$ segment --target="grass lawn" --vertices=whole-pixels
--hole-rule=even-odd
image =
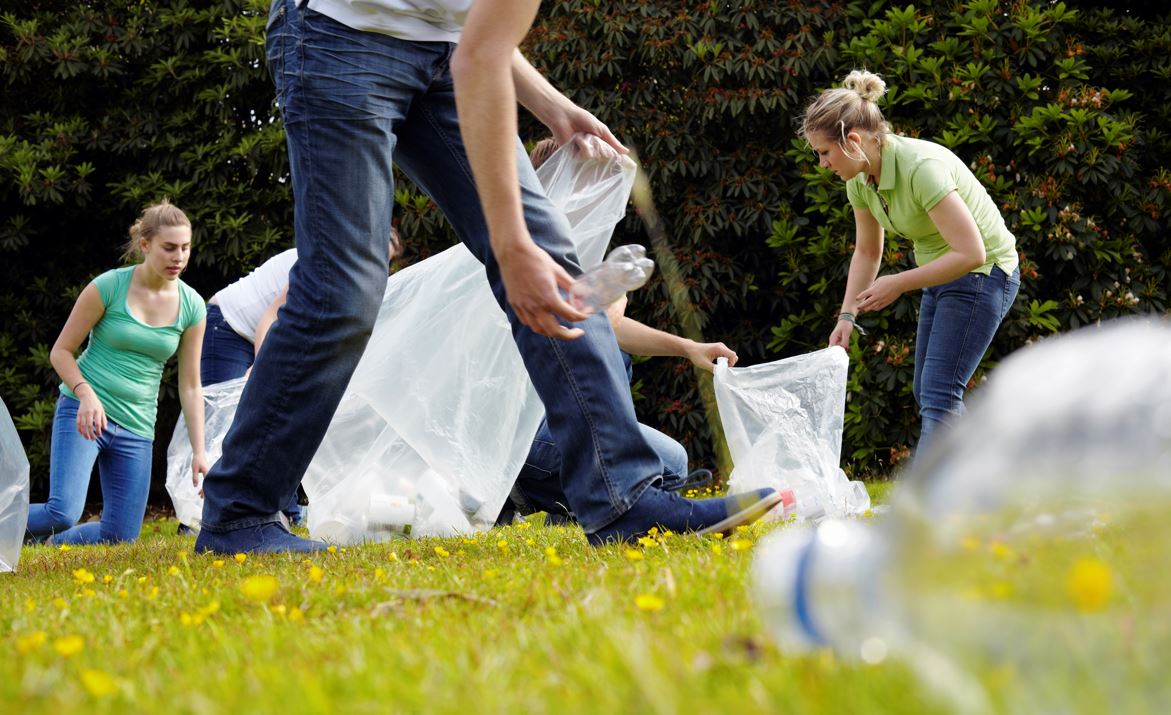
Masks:
[[[536,520],[468,538],[428,539],[337,550],[308,560],[285,555],[223,558],[192,553],[193,538],[175,535],[175,521],[149,522],[137,544],[86,548],[26,547],[17,573],[0,575],[0,702],[8,713],[127,712],[208,713],[216,712],[661,713],[904,713],[933,711],[906,669],[893,660],[876,667],[840,662],[828,653],[785,654],[767,640],[747,587],[754,543],[777,524],[755,525],[725,539],[670,536],[651,539],[639,547],[590,548],[576,528],[546,527]],[[880,499],[890,484],[875,484]]]

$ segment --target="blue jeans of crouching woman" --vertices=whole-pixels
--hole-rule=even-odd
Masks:
[[[149,494],[153,441],[132,432],[111,420],[97,440],[88,440],[79,433],[76,424],[79,401],[61,394],[55,411],[51,443],[50,466],[50,494],[47,502],[30,505],[27,530],[35,538],[53,537],[54,544],[88,544],[135,540],[140,533]],[[82,514],[95,461],[98,466],[103,501],[100,521],[76,525]]]
[[[994,265],[990,274],[971,273],[945,284],[924,289],[920,303],[916,345],[913,393],[921,414],[921,433],[915,453],[923,454],[938,428],[951,422],[964,412],[963,398],[967,385],[991,343],[996,332],[1015,300],[1020,286],[1019,267],[1010,275]]]
[[[622,515],[662,473],[664,467],[639,430],[620,354],[607,318],[601,313],[575,325],[586,332],[576,340],[562,341],[539,335],[521,323],[508,304],[459,128],[450,63],[455,44],[408,41],[381,34],[355,31],[291,0],[276,0],[271,9],[266,42],[268,66],[283,114],[295,201],[295,229],[298,260],[291,272],[287,303],[259,353],[221,457],[205,481],[204,531],[221,533],[275,521],[316,451],[371,333],[387,279],[386,258],[394,198],[392,162],[434,199],[472,254],[482,261],[495,298],[505,312],[524,363],[546,409],[549,425],[563,456],[562,471],[567,500],[588,534]],[[582,273],[565,218],[546,198],[518,138],[515,146],[525,220],[533,239],[573,276]]]

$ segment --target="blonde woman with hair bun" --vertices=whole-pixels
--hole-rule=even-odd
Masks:
[[[1020,283],[1016,242],[992,198],[962,160],[941,144],[894,134],[877,104],[886,93],[886,83],[877,74],[858,69],[848,74],[841,87],[825,91],[811,101],[804,114],[801,132],[824,166],[844,181],[855,219],[855,246],[840,312],[828,344],[846,347],[861,315],[886,308],[906,292],[922,290],[916,341],[913,393],[920,410],[921,432],[916,453],[928,445],[935,430],[962,414],[965,388],[1017,295]],[[916,268],[878,276],[887,232],[911,241]]]
[[[49,359],[61,379],[52,432],[50,460],[50,494],[47,502],[30,505],[27,530],[33,541],[48,538],[55,544],[85,544],[133,541],[140,533],[149,491],[158,394],[164,363],[178,350],[179,359],[179,394],[191,444],[196,446],[192,461],[193,476],[209,470],[204,445],[203,395],[199,376],[205,309],[202,297],[179,278],[189,261],[192,237],[190,220],[166,199],[147,208],[131,227],[124,257],[132,264],[100,274],[83,289],[51,351]],[[79,525],[95,461],[98,465],[103,501],[100,521]],[[74,357],[87,339],[89,343],[79,357]]]

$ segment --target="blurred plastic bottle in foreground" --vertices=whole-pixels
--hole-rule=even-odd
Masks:
[[[1171,353],[1171,324],[1127,319],[1038,342],[1005,360],[972,400],[972,409],[900,480],[889,515],[872,523],[832,519],[813,528],[781,530],[763,543],[755,561],[757,594],[765,620],[784,650],[829,647],[846,657],[876,664],[890,656],[903,658],[927,686],[963,712],[1168,712],[1171,707],[1171,680],[1165,676],[1171,645]]]
[[[587,271],[576,279],[569,292],[570,302],[579,309],[594,313],[603,311],[627,292],[642,287],[654,271],[654,262],[646,256],[645,247],[635,244],[618,246],[610,252],[602,263]]]

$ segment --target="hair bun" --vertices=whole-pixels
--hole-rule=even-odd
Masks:
[[[886,82],[878,75],[865,70],[854,70],[848,74],[843,83],[843,87],[856,93],[864,99],[876,103],[886,93]]]

